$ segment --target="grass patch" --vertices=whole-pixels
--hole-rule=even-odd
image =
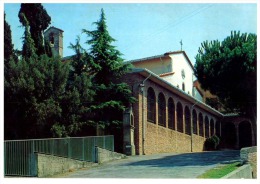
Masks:
[[[220,178],[235,170],[239,167],[241,166],[240,162],[234,162],[234,163],[222,165],[220,165],[214,168],[207,171],[203,174],[197,177],[198,178]]]

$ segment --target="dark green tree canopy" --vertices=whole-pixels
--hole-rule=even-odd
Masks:
[[[23,26],[25,26],[28,24],[27,23],[23,17],[24,16],[25,16],[27,21],[28,21],[31,35],[33,40],[34,40],[37,55],[45,54],[46,53],[45,50],[43,36],[43,31],[49,26],[51,22],[51,18],[48,14],[44,7],[39,3],[22,3],[21,6],[18,16],[19,16],[19,19]]]
[[[255,34],[251,34],[236,32],[234,31],[233,33],[221,42],[217,40],[209,42],[207,41],[203,42],[196,57],[195,70],[195,74],[204,89],[210,90],[210,92],[218,96],[220,100],[228,112],[236,112],[251,117],[256,117],[256,69],[257,47],[257,37]]]
[[[99,84],[103,84],[107,85],[110,83],[111,79],[117,79],[128,70],[129,66],[130,65],[124,64],[123,63],[123,59],[121,58],[122,54],[111,44],[116,41],[115,39],[111,37],[107,29],[105,14],[103,9],[102,8],[101,13],[100,20],[96,22],[92,23],[98,28],[96,30],[90,31],[83,29],[83,33],[86,33],[90,38],[86,43],[90,45],[91,45],[90,52],[89,54],[92,56],[94,63],[92,63],[92,68],[96,74],[95,78]]]

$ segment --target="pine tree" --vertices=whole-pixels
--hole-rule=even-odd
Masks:
[[[256,86],[257,82],[257,35],[250,33],[243,33],[232,31],[230,36],[228,36],[221,42],[217,40],[203,42],[196,57],[195,70],[195,74],[204,89],[210,90],[213,94],[217,95],[220,101],[224,106],[225,110],[228,112],[236,112],[251,119],[253,128],[256,131],[256,122],[257,113],[256,115],[257,103],[257,90]]]
[[[92,112],[95,114],[93,119],[98,125],[103,127],[107,133],[111,133],[118,137],[118,136],[122,136],[122,116],[123,112],[130,104],[134,102],[134,99],[131,95],[131,91],[128,85],[120,82],[120,77],[126,73],[130,67],[130,65],[123,63],[123,59],[121,57],[122,54],[111,43],[117,40],[111,37],[107,29],[105,14],[102,8],[100,20],[93,23],[96,25],[97,29],[93,31],[90,31],[83,29],[83,33],[86,33],[90,38],[87,42],[91,46],[89,54],[94,62],[90,62],[90,68],[94,75],[93,82],[96,92],[94,99],[95,104],[92,105]],[[119,138],[115,138],[115,140],[121,140]],[[122,143],[117,143],[122,145]]]
[[[78,134],[86,135],[86,132],[83,132],[83,128],[89,124],[89,106],[93,100],[94,92],[92,88],[92,78],[89,74],[89,69],[88,64],[89,58],[85,50],[81,46],[79,37],[77,37],[75,45],[70,44],[70,48],[74,50],[75,54],[70,62],[70,67],[69,76],[66,87],[66,94],[62,104],[63,114],[64,114],[63,119],[63,125],[67,126],[63,129],[70,135],[80,135]]]

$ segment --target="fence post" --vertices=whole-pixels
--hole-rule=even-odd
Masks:
[[[83,149],[82,155],[83,153],[82,158],[84,162],[85,160],[85,138],[82,138],[82,142],[83,146],[82,144],[83,148],[82,151]]]
[[[68,158],[71,158],[71,145],[70,136],[68,139]]]

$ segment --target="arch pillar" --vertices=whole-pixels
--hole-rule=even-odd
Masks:
[[[165,127],[168,128],[169,128],[169,124],[168,119],[169,115],[168,117],[168,107],[169,103],[168,102],[168,98],[165,98],[165,105],[166,103],[165,112],[166,110],[165,115]],[[167,100],[166,101],[166,99],[167,99]]]
[[[185,119],[186,118],[185,113],[185,107],[181,102],[182,106],[183,117],[182,121],[183,120],[182,122],[183,126],[183,132],[185,135],[186,132]]]

